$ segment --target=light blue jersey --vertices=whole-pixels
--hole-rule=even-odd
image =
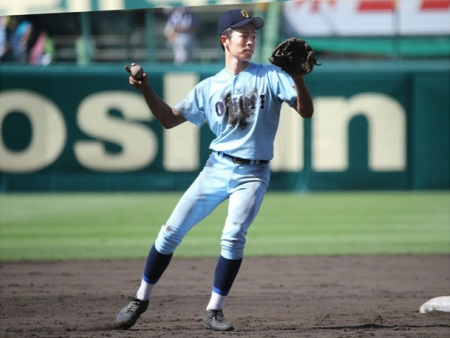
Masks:
[[[273,143],[279,123],[281,105],[284,101],[291,106],[295,103],[297,95],[292,77],[272,65],[261,65],[250,63],[246,70],[236,75],[230,73],[224,69],[214,76],[203,80],[192,89],[185,99],[178,103],[175,107],[185,119],[199,126],[206,122],[216,136],[210,145],[210,149],[241,158],[257,160],[271,160],[273,156]]]

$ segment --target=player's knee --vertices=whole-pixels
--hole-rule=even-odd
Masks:
[[[245,244],[244,242],[230,241],[228,241],[222,240],[221,247],[222,247],[221,254],[224,258],[231,260],[237,260],[243,258],[244,254],[244,250]]]
[[[176,248],[181,242],[184,236],[171,227],[167,225],[163,225],[161,229],[155,242],[155,249],[162,254],[169,254],[174,252]]]

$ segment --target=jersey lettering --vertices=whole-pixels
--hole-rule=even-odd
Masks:
[[[254,110],[256,107],[256,99],[255,95],[253,95],[250,97],[244,96],[243,99],[244,110]]]
[[[260,109],[264,109],[265,107],[265,95],[260,95]]]
[[[222,116],[225,112],[225,107],[223,102],[217,102],[215,105],[215,109],[217,116]]]
[[[233,125],[237,125],[242,128],[246,127],[248,124],[253,111],[256,109],[256,97],[257,96],[253,95],[249,97],[246,96],[232,97],[230,92],[225,98],[225,103],[219,102],[215,103],[215,108],[217,116],[221,116],[225,113],[228,118],[228,124]],[[261,107],[264,108],[264,102]]]

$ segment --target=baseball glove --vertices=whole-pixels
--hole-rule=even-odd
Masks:
[[[309,74],[313,69],[315,65],[319,65],[314,55],[313,49],[304,40],[296,38],[290,38],[279,44],[274,50],[268,60],[273,64],[281,68],[285,72],[291,75],[295,75],[302,74],[302,75]]]

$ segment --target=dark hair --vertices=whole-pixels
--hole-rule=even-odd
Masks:
[[[229,39],[230,39],[232,34],[233,30],[232,28],[228,28],[226,29],[222,32],[221,36],[225,36]],[[225,49],[222,43],[221,42],[221,47],[224,52],[225,50]]]

